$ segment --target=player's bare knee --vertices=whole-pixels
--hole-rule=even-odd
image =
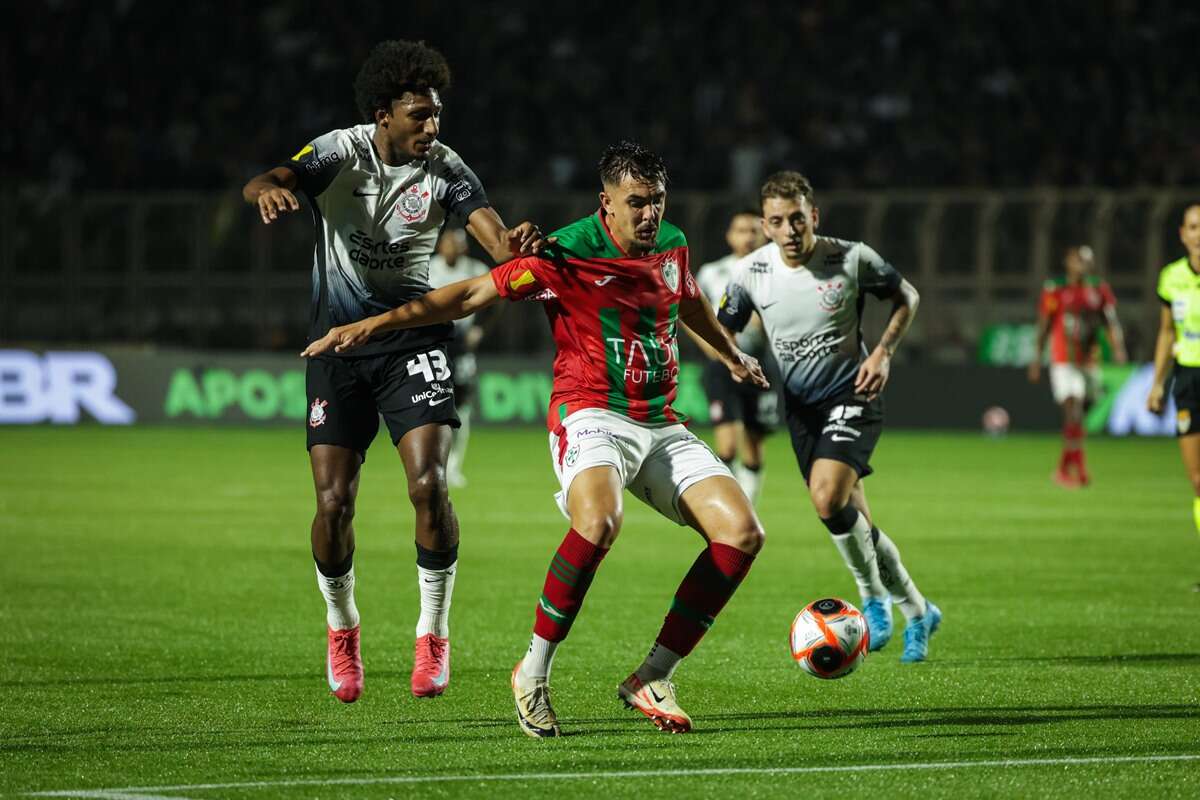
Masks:
[[[355,498],[347,485],[335,485],[320,488],[317,493],[317,514],[331,532],[343,530],[349,526],[355,514]]]
[[[765,532],[756,517],[751,513],[740,518],[727,531],[723,531],[719,536],[714,536],[713,540],[735,548],[744,553],[751,555],[757,555],[765,543]]]
[[[437,467],[432,467],[423,471],[408,481],[408,492],[411,503],[415,509],[436,509],[441,507],[445,504],[448,494],[445,479],[444,470]]]
[[[814,483],[810,488],[810,494],[813,505],[819,517],[824,518],[832,517],[843,509],[847,504],[847,499],[837,486],[830,482],[828,483]]]
[[[1193,487],[1194,493],[1197,497],[1200,497],[1200,470],[1194,471],[1189,470],[1189,479]]]
[[[572,515],[571,523],[576,532],[591,543],[601,547],[610,547],[619,534],[622,522],[622,515],[619,510],[605,509],[595,507],[583,509]]]

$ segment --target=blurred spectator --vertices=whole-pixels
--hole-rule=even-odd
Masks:
[[[677,188],[747,190],[781,164],[805,170],[819,186],[856,187],[1194,184],[1200,181],[1200,148],[1191,132],[1200,84],[1186,79],[1186,58],[1200,29],[1200,7],[1158,0],[1039,4],[1032,12],[999,0],[918,0],[866,9],[858,4],[813,2],[805,9],[758,2],[645,5],[628,14],[581,13],[574,5],[510,1],[498,15],[470,3],[353,6],[353,11],[303,2],[166,4],[144,0],[26,2],[0,35],[0,112],[9,123],[0,135],[3,181],[67,193],[72,188],[226,188],[293,152],[317,132],[356,121],[351,88],[354,72],[374,41],[391,37],[423,38],[444,50],[456,75],[443,123],[446,136],[492,187],[595,189],[592,164],[605,143],[632,135],[664,153]]]

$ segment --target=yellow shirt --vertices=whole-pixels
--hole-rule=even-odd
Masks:
[[[1176,332],[1175,359],[1181,366],[1200,367],[1200,276],[1191,269],[1188,259],[1184,257],[1167,265],[1161,270],[1158,286],[1158,296],[1170,307]]]

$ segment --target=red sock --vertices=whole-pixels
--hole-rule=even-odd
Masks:
[[[715,618],[736,590],[752,565],[754,557],[728,545],[712,542],[698,557],[681,583],[656,641],[663,646],[682,657],[688,655],[711,626]]]
[[[589,542],[571,528],[557,549],[547,572],[544,588],[535,613],[534,633],[554,643],[565,639],[581,607],[585,595],[594,577],[595,571],[608,551]]]
[[[1063,431],[1063,451],[1060,461],[1059,471],[1065,475],[1074,464],[1077,471],[1082,471],[1082,455],[1081,450],[1084,433],[1082,424],[1072,422],[1064,424]]]

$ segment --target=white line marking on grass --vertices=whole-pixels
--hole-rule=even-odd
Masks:
[[[111,800],[182,800],[147,793],[170,791],[195,791],[313,786],[318,787],[464,782],[545,781],[748,775],[790,775],[824,773],[851,773],[885,771],[963,769],[987,767],[1065,766],[1200,761],[1200,754],[1161,754],[1156,755],[1041,758],[965,761],[752,768],[718,768],[511,774],[485,774],[386,776],[357,778],[291,779],[199,784],[188,784],[84,790],[63,790],[32,792],[27,796],[81,798],[107,798]]]
[[[58,795],[76,798],[85,798],[99,800],[189,800],[178,796],[171,797],[141,793],[130,793],[125,791],[103,790],[87,790]]]

